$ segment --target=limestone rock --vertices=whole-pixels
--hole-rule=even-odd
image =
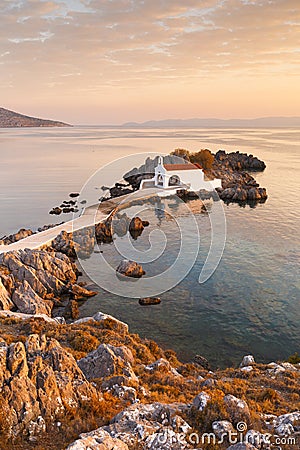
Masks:
[[[2,278],[0,276],[0,310],[9,310],[13,308],[13,304],[14,305],[9,296],[9,294],[4,286],[2,282]]]
[[[229,433],[233,433],[235,431],[233,426],[231,422],[224,420],[220,421],[214,421],[212,424],[212,429],[215,435],[220,439],[223,436],[221,435],[226,435],[226,437]]]
[[[27,320],[33,318],[39,320],[44,320],[44,321],[49,323],[56,324],[65,323],[65,322],[64,318],[60,317],[52,318],[44,314],[27,314],[15,312],[7,310],[6,310],[1,311],[0,309],[0,318],[12,318],[20,320]]]
[[[251,355],[248,355],[244,356],[242,361],[240,365],[240,369],[241,368],[255,364],[255,360],[253,356]]]
[[[246,421],[250,421],[250,413],[248,405],[245,401],[234,396],[230,394],[229,394],[224,397],[224,400],[225,406],[233,422]]]
[[[97,349],[91,352],[85,357],[78,361],[78,365],[89,380],[95,378],[106,378],[108,377],[122,374],[136,381],[136,378],[131,365],[134,361],[131,351],[126,346],[116,347],[102,343]]]
[[[88,382],[77,365],[75,359],[54,339],[47,340],[39,335],[30,335],[25,344],[17,342],[7,346],[3,340],[0,346],[0,401],[6,412],[8,426],[3,432],[10,436],[16,436],[21,433],[27,433],[32,441],[35,435],[41,433],[45,428],[45,420],[49,419],[54,420],[61,418],[67,410],[82,408],[90,399],[101,399],[94,387]]]
[[[127,334],[129,330],[128,325],[112,316],[101,312],[97,312],[94,316],[91,317],[87,317],[79,319],[74,322],[76,324],[84,323],[89,321],[104,322],[109,323],[113,329],[117,330],[119,333],[123,334]]]
[[[200,411],[203,411],[207,405],[207,403],[211,400],[211,396],[207,393],[208,392],[202,391],[194,398],[193,402],[193,406]]]
[[[25,279],[22,283],[19,284],[13,294],[12,298],[13,302],[21,313],[30,314],[44,314],[50,316],[52,310],[53,304],[50,300],[46,300],[46,301],[37,295]]]
[[[128,446],[124,443],[120,439],[111,437],[109,433],[100,427],[98,430],[93,431],[89,433],[85,433],[81,434],[79,439],[74,442],[67,447],[67,450],[128,450]]]

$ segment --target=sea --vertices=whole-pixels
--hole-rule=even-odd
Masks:
[[[71,214],[56,216],[49,215],[49,211],[69,198],[70,192],[81,192],[88,183],[96,199],[101,186],[120,181],[120,175],[135,166],[139,166],[149,155],[166,154],[179,147],[194,151],[207,148],[214,152],[220,149],[251,153],[266,162],[266,171],[253,174],[259,184],[267,189],[268,201],[255,207],[232,204],[226,205],[221,201],[208,206],[205,213],[195,199],[187,207],[173,199],[163,198],[156,204],[146,201],[143,209],[138,211],[141,218],[151,223],[139,237],[115,236],[114,243],[98,246],[89,262],[83,262],[92,286],[98,288],[99,294],[80,305],[80,317],[90,316],[99,311],[112,315],[129,324],[130,331],[157,342],[163,347],[175,350],[183,361],[191,361],[197,353],[209,360],[214,368],[238,365],[244,354],[253,354],[257,362],[269,362],[288,358],[292,354],[300,351],[299,321],[300,317],[300,279],[299,275],[300,247],[299,239],[300,225],[299,175],[300,171],[300,130],[295,128],[249,129],[133,129],[77,126],[72,128],[42,128],[0,129],[1,174],[0,179],[0,238],[23,228],[37,229],[46,224],[70,220]],[[213,273],[205,282],[199,284],[199,275],[205,263],[212,240],[211,217],[216,204],[224,213],[223,230],[225,246]],[[107,281],[106,276],[116,277],[115,269],[129,247],[131,252],[146,270],[145,281],[137,280],[122,290],[115,287],[120,282]],[[137,298],[143,294],[158,294],[162,301],[159,305],[144,307],[139,305]],[[113,275],[107,275],[103,268],[106,260],[112,269]],[[124,212],[130,217],[137,213],[137,209],[129,208]],[[177,255],[184,244],[186,249],[178,263]]]

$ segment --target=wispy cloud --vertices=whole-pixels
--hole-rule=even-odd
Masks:
[[[0,80],[12,74],[12,85],[16,90],[24,86],[24,80],[38,90],[46,88],[60,92],[64,89],[66,94],[73,92],[103,92],[104,88],[117,87],[121,89],[150,89],[154,86],[163,86],[167,83],[176,84],[190,86],[201,80],[209,79],[220,85],[226,77],[244,77],[263,78],[275,76],[292,76],[295,72],[299,73],[300,25],[300,9],[298,0],[185,0],[146,0],[142,1],[124,0],[57,0],[48,1],[30,0],[16,1],[0,0],[1,27],[0,32],[0,57],[5,56],[5,66],[1,68]]]

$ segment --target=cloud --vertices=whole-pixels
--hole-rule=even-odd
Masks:
[[[68,92],[74,91],[101,92],[107,87],[113,86],[122,89],[171,83],[188,84],[205,79],[221,80],[225,76],[267,77],[273,75],[299,73],[300,25],[300,10],[298,0],[184,0],[143,0],[68,0],[46,1],[32,0],[14,1],[0,0],[1,25],[0,34],[0,55],[5,55],[5,65],[2,56],[0,80],[4,81],[10,73],[12,86],[21,86],[24,79],[38,89],[48,88],[54,90],[58,87]]]

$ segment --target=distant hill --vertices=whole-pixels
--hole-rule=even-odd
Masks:
[[[27,127],[67,127],[72,125],[70,125],[62,122],[50,120],[46,120],[38,118],[28,116],[17,113],[0,107],[0,128],[4,128]]]
[[[122,127],[129,128],[203,128],[211,127],[218,128],[258,128],[281,127],[300,127],[300,117],[261,117],[263,118],[249,119],[232,119],[224,120],[226,119],[206,118],[178,119],[154,120],[141,123],[133,122],[129,122],[122,125]]]

